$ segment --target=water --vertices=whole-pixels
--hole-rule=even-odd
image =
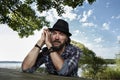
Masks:
[[[13,69],[17,69],[21,68],[21,64],[23,63],[11,63],[8,62],[4,63],[0,63],[0,68],[4,68]]]

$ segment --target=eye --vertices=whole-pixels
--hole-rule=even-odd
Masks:
[[[58,34],[54,31],[52,31],[51,34],[53,35]]]
[[[62,36],[64,36],[66,35],[62,32],[60,32],[61,37]]]

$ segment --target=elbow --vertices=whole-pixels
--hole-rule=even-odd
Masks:
[[[21,67],[22,71],[22,72],[26,72],[28,70],[25,68]]]
[[[65,61],[63,65],[61,65],[63,66],[58,69],[58,75],[63,76],[69,76],[69,69],[68,71],[69,67],[67,64],[67,61]]]
[[[22,63],[21,70],[22,68],[22,72],[25,72],[29,69],[26,64]]]
[[[66,69],[68,70],[60,71],[59,70],[58,75],[63,76],[77,76],[77,70],[70,70]]]
[[[23,65],[23,63],[21,67],[22,71],[22,72],[29,73],[33,73],[35,70],[35,68],[31,67],[30,69],[27,65]]]
[[[21,68],[24,73],[27,69],[26,66],[22,64]]]
[[[58,73],[58,75],[63,76],[69,76],[69,74],[67,73]]]
[[[58,71],[58,75],[63,76],[77,76],[77,67],[73,66],[63,65],[63,67]]]
[[[58,71],[58,75],[63,76],[69,76],[69,71],[67,67],[65,68],[63,68]]]

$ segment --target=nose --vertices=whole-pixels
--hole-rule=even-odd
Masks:
[[[59,34],[56,34],[55,37],[55,39],[59,39]]]

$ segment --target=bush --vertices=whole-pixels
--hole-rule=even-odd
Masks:
[[[43,67],[38,68],[36,71],[42,73],[47,73],[46,69]]]
[[[112,68],[108,67],[104,72],[99,74],[100,75],[97,75],[99,80],[120,80],[120,68],[119,70],[115,68]]]

